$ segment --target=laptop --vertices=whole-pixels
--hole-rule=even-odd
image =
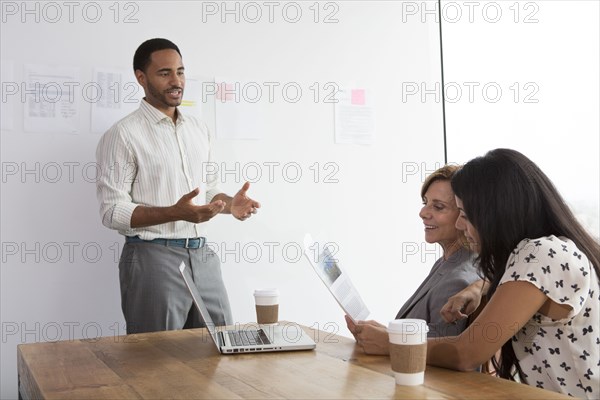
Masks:
[[[179,267],[181,274],[197,308],[205,324],[211,338],[220,353],[227,354],[304,350],[310,350],[316,347],[315,343],[303,330],[300,326],[294,323],[289,323],[274,325],[261,325],[255,324],[235,329],[228,329],[224,327],[216,327],[194,282],[188,267],[182,262]]]

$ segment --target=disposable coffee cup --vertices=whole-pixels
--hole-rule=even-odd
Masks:
[[[389,322],[388,329],[390,347],[390,353],[391,367],[395,374],[396,384],[412,386],[423,384],[426,364],[427,344],[427,333],[429,329],[425,320],[417,319],[400,319]]]
[[[255,304],[258,324],[277,324],[279,319],[278,313],[279,309],[279,293],[278,289],[262,289],[254,291]]]

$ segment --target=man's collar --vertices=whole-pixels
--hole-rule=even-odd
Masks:
[[[171,120],[171,118],[147,102],[145,98],[140,102],[140,107],[145,115],[151,122],[158,123],[163,120],[167,119]],[[179,108],[176,108],[177,118],[177,123],[184,122],[185,118],[184,114],[180,112]]]

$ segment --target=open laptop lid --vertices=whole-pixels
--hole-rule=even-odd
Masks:
[[[280,326],[269,327],[268,332],[265,333],[271,343],[260,344],[238,345],[234,346],[229,343],[224,343],[229,340],[221,331],[217,330],[200,294],[193,281],[189,268],[182,262],[179,267],[180,271],[188,289],[214,343],[221,354],[243,353],[250,352],[282,351],[301,350],[308,350],[316,348],[315,342],[296,324],[287,325],[283,328]],[[240,332],[239,330],[235,330],[230,332]],[[261,327],[260,331],[265,332]]]
[[[202,299],[198,290],[193,281],[189,268],[187,268],[184,262],[181,262],[179,269],[182,275],[186,285],[201,316],[211,337],[219,352],[221,352],[221,345],[219,338],[219,336],[211,317]]]

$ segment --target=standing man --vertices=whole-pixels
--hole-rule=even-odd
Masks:
[[[256,213],[260,204],[246,196],[249,185],[247,181],[233,199],[219,190],[215,174],[207,174],[203,164],[211,162],[211,139],[207,126],[198,119],[181,113],[178,107],[182,101],[185,82],[184,68],[180,51],[174,43],[165,39],[150,39],[139,46],[134,56],[133,65],[136,79],[146,92],[139,109],[118,122],[105,133],[98,144],[96,158],[102,172],[97,184],[97,193],[103,225],[117,230],[126,237],[119,265],[122,308],[127,325],[127,334],[203,326],[200,318],[178,269],[182,260],[190,269],[194,280],[216,325],[233,324],[228,297],[223,281],[218,256],[205,245],[205,223],[219,213],[231,214],[242,222]]]

